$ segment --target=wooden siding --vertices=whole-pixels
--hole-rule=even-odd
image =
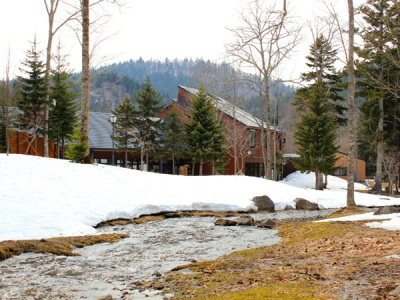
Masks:
[[[10,149],[10,153],[15,154],[23,154],[40,156],[44,156],[44,142],[43,137],[39,136],[36,137],[36,142],[35,140],[29,148],[29,143],[33,138],[29,133],[22,131],[11,131]],[[57,158],[57,145],[53,141],[49,141],[49,157],[53,158]]]
[[[219,111],[218,116],[224,124],[227,134],[232,134],[232,128],[236,128],[236,132],[240,132],[240,137],[243,146],[239,150],[237,146],[237,151],[241,150],[244,155],[238,159],[237,163],[238,173],[246,173],[245,167],[247,163],[259,164],[259,170],[263,169],[263,162],[261,134],[260,128],[256,127],[249,127],[231,117],[223,112]],[[178,101],[172,101],[172,105],[165,109],[165,110],[156,116],[160,118],[167,118],[173,108],[178,112],[183,122],[188,122],[189,118],[185,115],[189,113],[188,108],[191,106],[191,102],[194,95],[186,90],[179,87],[178,92]],[[226,158],[228,161],[227,168],[227,174],[231,175],[235,174],[234,151],[234,142],[229,142],[228,140],[229,154]],[[276,151],[281,154],[283,153],[284,134],[281,132],[277,132],[277,136]],[[255,147],[250,147],[250,130],[254,130],[256,137],[256,143]],[[208,164],[204,164],[203,169],[203,175],[212,175],[212,168]],[[273,145],[273,133],[271,130],[271,137],[270,144]],[[263,176],[260,172],[255,176]],[[280,146],[279,138],[281,141],[281,149]],[[196,165],[195,170],[196,173],[197,167]],[[279,164],[278,168],[281,168]]]

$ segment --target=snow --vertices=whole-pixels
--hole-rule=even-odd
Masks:
[[[293,199],[300,197],[318,203],[320,208],[338,208],[346,205],[346,191],[338,189],[319,191],[290,185],[290,181],[286,182],[276,182],[258,178],[243,176],[211,176],[195,177],[158,174],[102,165],[88,165],[76,164],[63,160],[21,155],[10,155],[0,154],[0,168],[2,175],[0,182],[0,241],[14,239],[14,240],[47,238],[51,237],[96,234],[94,226],[103,221],[118,218],[134,218],[142,215],[167,211],[190,210],[233,211],[248,211],[256,208],[251,200],[254,196],[267,195],[274,201],[277,210],[282,209],[287,205],[295,206]],[[400,198],[383,197],[362,193],[354,193],[357,205],[371,206],[400,205]],[[399,216],[392,219],[391,228],[400,228]]]
[[[300,171],[296,171],[285,178],[282,182],[289,185],[297,187],[307,188],[311,188],[311,189],[315,188],[315,172],[305,173],[301,173]],[[327,189],[347,189],[347,181],[340,178],[334,176],[328,175],[328,182]],[[360,183],[355,183],[354,187],[356,191],[365,191],[369,188],[365,185]]]

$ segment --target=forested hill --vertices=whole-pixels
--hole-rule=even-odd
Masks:
[[[99,80],[94,76],[94,81],[101,82],[101,85],[95,83],[96,87],[103,86],[112,84],[112,81],[108,84],[104,81],[105,74],[115,74],[109,78],[121,75],[121,79],[115,85],[119,85],[123,83],[136,87],[131,91],[136,91],[137,85],[132,82],[130,84],[128,79],[142,83],[148,75],[154,87],[162,94],[165,101],[168,102],[173,98],[177,98],[177,86],[180,85],[194,87],[198,87],[201,83],[205,83],[208,90],[212,93],[224,98],[228,98],[221,89],[226,91],[229,87],[221,87],[221,82],[225,82],[225,86],[227,86],[226,82],[229,82],[233,71],[229,65],[224,63],[219,64],[199,59],[194,60],[190,59],[179,60],[175,59],[173,60],[165,59],[164,61],[154,60],[146,61],[140,58],[137,60],[132,60],[113,64],[100,68],[95,72],[104,79]],[[279,84],[274,88],[272,99],[279,99],[281,108],[292,99],[295,89],[291,86],[283,84]],[[251,95],[239,86],[239,94],[243,95],[246,94],[246,108],[254,113],[259,108],[258,101],[252,100],[258,95]],[[243,73],[238,76],[247,76]],[[128,93],[133,97],[134,93]]]
[[[169,98],[177,98],[177,85],[193,86],[193,70],[198,64],[202,62],[200,59],[195,61],[187,59],[181,60],[172,60],[166,59],[163,61],[153,60],[145,61],[140,58],[137,60],[132,60],[109,65],[110,66],[100,68],[100,70],[125,75],[140,82],[144,82],[148,75],[154,87],[161,93],[169,96]]]

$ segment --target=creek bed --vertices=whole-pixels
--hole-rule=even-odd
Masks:
[[[168,219],[162,221],[152,221],[145,224],[131,224],[123,226],[103,227],[98,229],[98,233],[125,233],[131,236],[113,244],[105,243],[86,247],[73,251],[82,255],[72,257],[27,253],[0,262],[0,299],[97,299],[108,294],[117,299],[130,296],[134,299],[150,299],[143,294],[138,294],[134,282],[151,279],[155,272],[164,274],[177,266],[203,260],[214,259],[222,255],[245,249],[271,245],[278,243],[280,238],[275,235],[278,231],[246,226],[237,226],[229,227],[215,226],[214,222],[218,217],[189,217]],[[317,218],[329,214],[333,210],[322,210],[320,211],[282,211],[274,213],[261,213],[251,214],[254,218],[259,220],[267,218],[290,220],[301,220]],[[156,299],[162,299],[162,295],[150,297]]]

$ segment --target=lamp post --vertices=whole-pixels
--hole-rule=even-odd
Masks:
[[[112,166],[114,166],[114,130],[115,124],[117,120],[117,116],[116,116],[112,114],[111,116],[110,114],[110,121],[112,124]]]

